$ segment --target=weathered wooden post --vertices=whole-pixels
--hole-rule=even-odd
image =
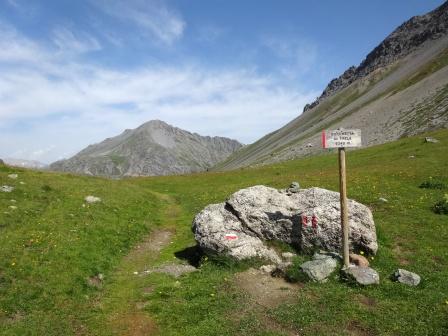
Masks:
[[[349,225],[348,220],[347,197],[346,175],[345,152],[345,147],[338,149],[339,155],[339,165],[340,203],[341,220],[342,234],[342,247],[344,266],[347,267],[349,266]]]
[[[344,267],[349,267],[349,228],[348,215],[347,194],[346,171],[345,148],[348,147],[357,147],[361,146],[361,130],[356,129],[352,130],[337,129],[339,130],[323,131],[322,136],[322,144],[323,148],[338,148],[339,164],[339,175],[340,197],[341,226],[342,236],[342,250]]]

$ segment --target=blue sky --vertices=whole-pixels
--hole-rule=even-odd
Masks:
[[[375,1],[359,0],[332,1],[206,0],[0,0],[0,157],[12,157],[49,162],[72,155],[87,145],[121,133],[125,128],[134,128],[151,119],[161,119],[171,124],[200,134],[225,136],[249,143],[280,127],[300,114],[304,105],[318,96],[328,82],[352,65],[358,65],[366,55],[397,26],[414,15],[420,15],[440,5],[444,1],[428,0]]]

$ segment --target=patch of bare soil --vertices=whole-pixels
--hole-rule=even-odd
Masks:
[[[375,309],[375,308],[377,304],[376,300],[373,298],[365,296],[366,295],[358,294],[360,295],[356,295],[356,301],[357,301],[363,306],[371,310]]]
[[[129,313],[121,315],[116,318],[113,323],[114,330],[117,335],[124,336],[150,336],[158,334],[158,329],[155,323],[148,315],[143,312],[129,312]]]
[[[124,307],[122,312],[110,319],[111,326],[114,334],[122,336],[144,336],[158,335],[158,329],[155,322],[144,310],[146,302],[130,302]],[[124,259],[124,263],[135,265],[136,268],[143,268],[150,264],[158,257],[159,253],[165,246],[169,244],[173,235],[172,231],[164,229],[160,229],[152,232],[148,237],[131,251]],[[136,276],[128,272],[120,271],[122,277],[127,278],[131,281]],[[150,294],[153,289],[152,287],[147,287],[143,289],[143,293]]]
[[[359,321],[354,320],[349,322],[347,328],[346,327],[347,335],[356,336],[373,336],[377,334],[375,333],[366,327],[362,325]]]
[[[297,298],[297,293],[300,288],[300,285],[287,282],[282,278],[273,277],[261,271],[251,268],[246,271],[236,274],[234,281],[234,285],[248,293],[252,300],[258,304],[266,308],[273,308],[283,303],[287,303]]]
[[[173,232],[169,230],[157,230],[152,232],[147,238],[138,245],[126,256],[125,255],[125,260],[134,260],[139,256],[143,254],[147,254],[153,258],[155,254],[161,251],[165,246],[169,244],[173,235]]]
[[[393,249],[393,253],[396,258],[397,258],[399,263],[401,266],[405,266],[410,264],[410,262],[405,256],[406,253],[400,245],[396,245]]]
[[[247,294],[248,301],[243,306],[243,310],[236,312],[234,319],[239,320],[248,314],[255,314],[261,323],[264,330],[278,332],[284,335],[293,336],[299,336],[298,332],[290,328],[284,326],[277,321],[268,314],[268,310],[281,304],[295,301],[297,298],[298,290],[303,286],[286,282],[283,278],[274,277],[262,271],[251,268],[244,272],[236,274],[231,284],[246,294]]]

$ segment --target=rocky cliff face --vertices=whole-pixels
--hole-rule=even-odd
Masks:
[[[325,89],[320,97],[316,99],[313,103],[307,104],[304,108],[304,113],[316,106],[324,100],[348,86],[358,79],[365,77],[377,69],[383,68],[408,55],[414,51],[426,41],[439,39],[448,33],[448,1],[436,9],[422,16],[415,16],[401,25],[368,54],[358,67],[353,66],[348,69],[340,76],[332,80]]]
[[[83,174],[113,177],[165,175],[189,173],[203,171],[223,160],[242,146],[239,142],[228,138],[203,136],[185,131],[169,125],[162,121],[156,120],[148,122],[133,130],[126,130],[121,135],[107,139],[100,143],[89,146],[70,159],[56,162],[49,166],[52,170],[73,172]]]

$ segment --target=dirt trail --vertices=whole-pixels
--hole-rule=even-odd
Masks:
[[[163,226],[152,231],[143,241],[138,244],[124,257],[114,273],[109,277],[112,279],[107,285],[103,294],[99,299],[98,306],[103,309],[105,321],[105,334],[125,336],[144,336],[159,335],[158,327],[148,312],[144,310],[146,305],[142,298],[150,293],[152,289],[147,282],[146,277],[141,276],[141,272],[153,266],[159,257],[162,250],[171,242],[175,232],[174,228],[177,220],[180,214],[180,208],[170,196],[164,194],[154,193],[164,202],[163,215],[164,222]]]
[[[298,336],[299,333],[282,325],[268,315],[268,310],[276,307],[281,304],[296,301],[299,290],[302,286],[298,284],[287,283],[283,278],[273,277],[267,273],[251,268],[246,271],[236,274],[233,280],[234,285],[247,294],[247,303],[243,311],[239,311],[236,318],[237,320],[249,312],[258,316],[265,330],[277,332],[290,336]]]

